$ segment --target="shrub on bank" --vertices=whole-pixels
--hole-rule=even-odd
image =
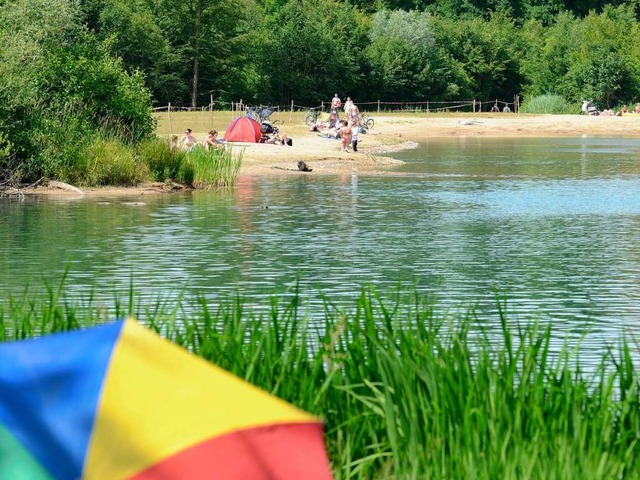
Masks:
[[[185,153],[183,151],[173,148],[165,141],[157,137],[143,141],[140,145],[138,149],[141,160],[148,166],[151,179],[156,181],[177,180],[181,165],[185,157]]]
[[[559,95],[540,95],[524,101],[520,107],[519,111],[522,113],[541,114],[575,114],[580,113],[580,107],[572,104]]]
[[[138,159],[135,148],[116,139],[106,139],[98,138],[87,147],[84,153],[84,177],[87,185],[118,185],[131,186],[140,183],[148,178],[148,166]]]

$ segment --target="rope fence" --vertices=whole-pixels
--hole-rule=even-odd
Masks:
[[[495,106],[502,112],[507,106],[507,111],[518,113],[520,105],[520,99],[517,94],[511,102],[497,99],[485,101],[475,99],[471,100],[451,101],[422,101],[416,102],[378,101],[358,102],[357,106],[361,111],[381,113],[388,112],[427,113],[460,112],[472,113],[489,112]],[[234,114],[245,114],[247,109],[266,108],[273,108],[274,112],[281,113],[299,111],[306,111],[312,108],[317,108],[328,111],[331,102],[322,102],[317,106],[308,106],[298,105],[293,101],[288,106],[276,105],[249,105],[240,100],[236,102],[213,101],[213,98],[207,106],[190,107],[178,106],[170,104],[152,109],[157,112],[175,112],[184,111],[193,112],[218,111],[222,110],[230,111]]]
[[[306,112],[312,109],[328,112],[330,107],[330,102],[322,102],[318,105],[312,106],[299,105],[292,101],[287,105],[264,105],[248,104],[241,100],[235,102],[215,101],[212,97],[208,105],[195,107],[176,106],[170,103],[165,106],[159,106],[152,109],[157,113],[169,113],[161,120],[158,133],[166,135],[173,135],[182,129],[185,123],[198,131],[207,131],[215,127],[222,130],[229,123],[239,116],[255,113],[263,108],[272,109],[275,118],[291,124],[294,112]],[[518,113],[520,105],[519,96],[515,96],[511,102],[497,99],[486,101],[474,100],[448,101],[424,101],[420,102],[374,101],[356,103],[361,112],[369,114],[402,113],[452,113],[459,112],[472,114],[495,111]],[[198,115],[196,119],[185,117],[190,112],[209,113],[204,115]]]

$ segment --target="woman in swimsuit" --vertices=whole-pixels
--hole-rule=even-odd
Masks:
[[[349,152],[348,148],[351,143],[352,139],[352,130],[347,121],[343,119],[342,124],[343,125],[340,131],[342,142],[342,151]]]

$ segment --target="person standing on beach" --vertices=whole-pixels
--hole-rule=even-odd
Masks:
[[[352,128],[351,126],[352,134],[352,139],[351,144],[353,149],[353,153],[358,151],[357,145],[358,147],[358,135],[360,131],[360,128],[357,122],[352,122]]]
[[[342,151],[347,152],[352,140],[352,129],[346,120],[342,120],[342,127],[339,132],[341,136],[342,142]]]
[[[336,92],[331,102],[331,114],[336,116],[335,117],[336,121],[340,120],[339,119],[339,110],[342,105],[341,100]]]
[[[347,117],[347,119],[349,119],[350,113],[350,111],[353,106],[353,102],[351,98],[352,97],[347,97],[347,99],[344,105],[344,110],[345,114]]]

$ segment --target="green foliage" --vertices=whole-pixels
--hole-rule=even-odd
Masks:
[[[127,142],[137,142],[152,134],[155,126],[150,107],[150,97],[140,74],[126,74],[119,61],[109,56],[105,49],[80,24],[81,15],[76,4],[62,0],[37,0],[26,2],[11,0],[0,11],[0,41],[8,47],[0,50],[0,70],[3,80],[3,87],[0,91],[0,123],[13,146],[12,155],[0,160],[0,178],[17,181],[37,179],[41,176],[60,175],[65,179],[77,176],[73,171],[81,163],[84,149],[96,135],[105,135]]]
[[[185,157],[185,153],[174,146],[173,148],[168,142],[158,138],[153,138],[144,141],[139,145],[138,150],[140,158],[147,166],[153,180],[158,181],[164,181],[173,179],[177,179],[181,164]]]
[[[302,296],[298,291],[273,297],[261,305],[239,297],[210,305],[203,299],[179,295],[175,303],[162,298],[154,305],[143,304],[131,290],[127,300],[117,298],[108,303],[93,290],[77,305],[65,299],[64,281],[57,287],[47,286],[43,294],[28,293],[0,300],[0,341],[9,341],[93,325],[130,314],[173,342],[301,408],[324,418],[326,441],[335,478],[390,479],[429,478],[440,479],[556,479],[560,480],[617,478],[638,479],[640,470],[640,445],[636,436],[640,426],[639,380],[631,342],[622,338],[590,365],[589,373],[585,372],[575,344],[562,343],[562,333],[539,323],[518,324],[507,312],[505,303],[498,301],[500,327],[488,329],[497,320],[484,318],[476,311],[440,317],[433,302],[415,295],[384,299],[371,289],[364,289],[354,305],[341,312],[329,307],[311,323],[303,314]]]
[[[609,107],[619,103],[629,103],[640,95],[640,78],[638,74],[640,46],[638,24],[630,8],[620,7],[616,9],[609,8],[600,14],[591,13],[583,19],[578,19],[567,14],[560,15],[555,25],[545,30],[534,24],[527,24],[527,37],[532,48],[532,55],[523,60],[523,72],[528,80],[524,93],[535,96],[548,92],[558,94],[571,101],[590,100]]]
[[[358,86],[361,51],[365,44],[365,33],[361,24],[361,16],[350,4],[328,0],[321,0],[317,2],[301,2],[291,0],[267,21],[265,36],[257,46],[260,50],[259,70],[264,77],[259,94],[287,104],[293,98],[300,104],[316,105],[323,101],[328,101],[339,87],[353,93]]]
[[[401,98],[405,100],[416,100],[425,97],[430,88],[431,59],[435,40],[432,32],[430,15],[416,11],[406,12],[401,10],[391,11],[383,10],[376,13],[373,17],[372,25],[369,33],[371,42],[366,51],[366,56],[372,67],[373,72],[371,89],[375,91],[381,98]]]
[[[461,74],[452,77],[462,98],[467,99],[477,97],[487,99],[510,98],[519,92],[518,87],[523,81],[519,72],[523,46],[521,35],[512,20],[503,14],[494,14],[488,21],[479,18],[455,20],[440,18],[434,20],[434,29],[437,45],[450,61]]]
[[[525,99],[521,106],[519,111],[523,113],[540,114],[575,114],[580,113],[580,107],[572,104],[559,95],[541,95],[529,99]]]
[[[115,0],[105,1],[103,7],[99,13],[98,34],[113,55],[122,60],[124,66],[131,72],[139,71],[143,73],[148,87],[153,93],[156,100],[165,103],[189,95],[188,85],[180,78],[186,74],[179,53],[171,47],[170,29],[163,30],[159,23],[160,19],[153,12],[148,4],[140,1],[126,2]]]
[[[189,164],[189,168],[185,173],[192,175],[192,179],[190,183],[194,188],[203,189],[226,187],[233,186],[236,182],[241,164],[243,152],[238,155],[234,155],[232,151],[232,147],[221,149],[211,149],[207,151],[203,148],[199,147],[189,151],[186,155],[186,160]]]
[[[75,180],[77,184],[92,185],[135,185],[147,179],[148,171],[145,164],[138,160],[135,149],[117,139],[101,138],[96,138],[91,144],[86,147],[83,157],[84,163],[81,168],[76,169],[75,173],[82,174]]]

